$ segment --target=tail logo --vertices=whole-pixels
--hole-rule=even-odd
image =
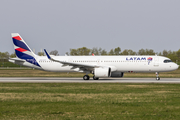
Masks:
[[[18,49],[14,49],[20,52],[23,52],[28,51],[22,48],[16,48]]]
[[[16,35],[18,36],[14,36],[12,37],[15,49],[15,52],[18,58],[19,57],[21,59],[23,59],[30,63],[35,65],[39,67],[41,67],[38,63],[34,57],[34,55],[30,49],[26,44],[24,40],[17,34]]]
[[[24,41],[19,37],[21,36],[17,36],[13,37],[13,42],[15,46],[22,48],[25,50],[30,51],[28,47],[24,44]]]

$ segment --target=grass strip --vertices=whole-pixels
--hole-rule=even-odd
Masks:
[[[180,103],[179,105],[180,97],[180,84],[147,84],[107,83],[67,83],[0,83],[0,120],[15,119],[61,119],[65,120],[69,119],[73,120],[74,119],[82,120],[87,119],[99,119],[103,120],[108,119],[132,119],[136,120],[143,119],[167,120],[172,119],[179,119],[180,115]]]

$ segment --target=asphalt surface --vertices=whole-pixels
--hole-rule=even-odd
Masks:
[[[102,78],[98,80],[94,80],[92,79],[88,80],[84,80],[81,78],[51,78],[47,77],[49,78],[33,77],[26,77],[22,78],[24,77],[15,78],[17,77],[13,78],[15,77],[9,78],[5,77],[1,77],[0,80],[1,83],[7,83],[9,82],[14,83],[18,82],[16,83],[176,83],[180,84],[180,78],[160,78],[162,79],[158,81],[154,78]]]

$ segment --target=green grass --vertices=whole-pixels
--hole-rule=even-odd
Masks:
[[[0,69],[0,77],[84,77],[82,76],[86,74],[84,73],[66,73],[52,72],[48,72],[39,70],[27,69]],[[124,77],[135,78],[155,78],[155,73],[126,73],[125,72]],[[170,72],[166,72],[162,73],[159,74],[161,78],[180,78],[180,69],[178,69],[178,70]],[[94,75],[90,75],[91,78]]]
[[[0,67],[25,67],[23,66],[22,66],[9,62],[6,61],[8,60],[4,60],[4,63],[3,60],[1,60],[0,63]]]
[[[91,83],[85,84],[87,83],[0,83],[0,119],[4,120],[11,119],[57,119],[70,120],[77,119],[81,120],[88,119],[97,119],[101,120],[112,119],[132,119],[137,120],[141,119],[146,120],[146,119],[165,120],[173,119],[174,120],[180,118],[180,91],[180,84],[132,84],[102,83],[104,84]]]

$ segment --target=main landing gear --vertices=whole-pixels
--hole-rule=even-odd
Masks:
[[[160,73],[156,72],[156,80],[159,81],[160,79],[160,78],[158,74]]]
[[[89,80],[90,78],[88,75],[84,75],[83,78],[85,80]],[[99,78],[94,76],[93,75],[93,80],[99,80]]]
[[[85,80],[89,80],[90,77],[88,75],[84,75],[83,78]]]
[[[94,76],[93,77],[94,80],[99,80],[99,78]]]

